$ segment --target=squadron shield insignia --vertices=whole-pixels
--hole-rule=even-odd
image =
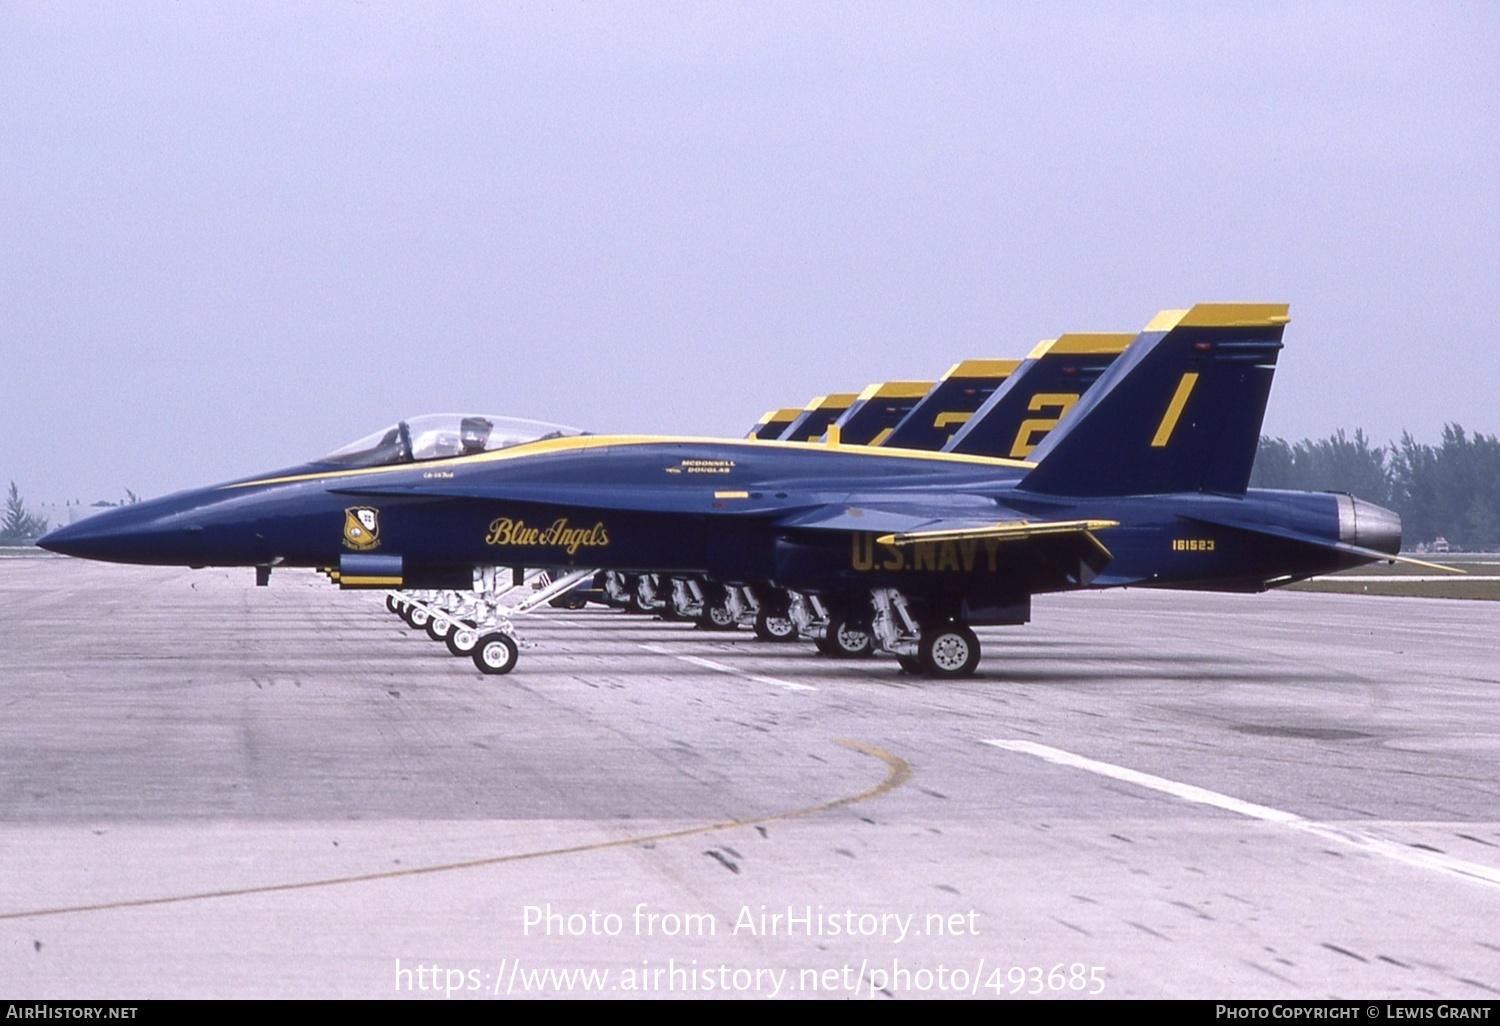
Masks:
[[[378,514],[378,510],[371,507],[352,507],[345,510],[344,545],[352,550],[362,552],[373,550],[380,545]]]

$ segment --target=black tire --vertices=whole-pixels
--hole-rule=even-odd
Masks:
[[[433,641],[444,641],[452,631],[454,625],[452,620],[445,617],[435,617],[430,618],[425,627],[426,632]]]
[[[769,612],[763,607],[756,615],[754,626],[755,636],[760,640],[770,642],[790,642],[798,639],[797,625],[784,613],[777,614]]]
[[[645,615],[654,612],[647,608],[641,601],[639,593],[639,576],[631,575],[626,577],[628,589],[626,599],[625,609],[632,614]]]
[[[831,618],[827,630],[825,640],[829,654],[837,658],[864,658],[874,654],[874,639],[872,633],[867,629],[852,626],[847,615],[839,614]]]
[[[472,653],[473,662],[482,673],[497,675],[509,673],[516,665],[518,658],[518,648],[513,639],[505,634],[496,632],[485,635],[479,639]]]
[[[914,675],[925,675],[926,672],[919,656],[898,655],[897,660],[902,671],[907,674]]]
[[[472,656],[480,637],[479,633],[472,625],[456,624],[443,641],[450,653],[456,657]]]
[[[424,609],[413,604],[403,613],[403,618],[413,630],[424,630],[430,619],[430,614]]]
[[[608,584],[615,572],[607,571],[596,575],[596,582],[601,591],[604,604],[612,608],[625,608],[626,602],[624,598],[617,596],[623,588],[623,575],[620,576],[620,580],[616,582],[617,590],[613,595]]]
[[[924,629],[919,646],[919,656],[924,672],[933,677],[943,679],[955,679],[969,676],[973,673],[980,659],[980,643],[972,630],[963,624],[949,623]]]
[[[733,615],[727,606],[716,603],[706,607],[702,615],[696,622],[700,629],[716,631],[730,631],[737,630],[738,625]]]
[[[397,597],[393,594],[388,593],[385,600],[387,610],[392,613],[399,613],[398,602]]]

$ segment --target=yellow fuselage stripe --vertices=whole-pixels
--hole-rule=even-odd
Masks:
[[[787,442],[772,440],[727,439],[661,436],[602,436],[589,435],[531,442],[496,451],[418,462],[309,473],[247,481],[223,486],[227,488],[241,488],[317,480],[357,477],[406,471],[467,466],[518,459],[560,452],[613,447],[680,444],[717,446],[730,448],[745,447],[753,451],[774,447],[807,453],[820,452],[880,459],[912,459],[1026,470],[1033,469],[1036,464],[1024,461],[959,454],[858,446],[841,447],[831,450],[826,445],[810,442]]]

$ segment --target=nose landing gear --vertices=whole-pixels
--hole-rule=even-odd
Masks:
[[[408,591],[387,593],[385,606],[414,629],[423,630],[432,640],[442,642],[453,657],[469,657],[482,673],[498,675],[509,673],[517,665],[519,649],[527,646],[519,640],[510,618],[533,610],[568,592],[595,571],[589,570],[572,571],[553,581],[544,570],[513,577],[511,584],[502,584],[496,567],[476,568],[472,591]],[[502,605],[501,596],[529,585],[531,593],[525,600],[513,606]]]
[[[518,644],[508,633],[493,632],[478,638],[472,656],[475,666],[483,673],[497,675],[509,673],[518,662]]]

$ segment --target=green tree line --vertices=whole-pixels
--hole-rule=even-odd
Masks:
[[[1449,424],[1438,445],[1421,444],[1405,432],[1399,442],[1374,447],[1360,429],[1350,438],[1342,429],[1327,438],[1290,443],[1280,438],[1261,437],[1251,481],[1253,487],[1346,492],[1397,511],[1403,520],[1403,544],[1408,547],[1442,537],[1455,547],[1470,550],[1500,549],[1500,438],[1477,433],[1470,435],[1459,425]]]
[[[0,545],[17,545],[28,544],[47,532],[49,525],[46,519],[27,510],[16,483],[12,480],[7,497],[3,517],[0,517]]]
[[[0,545],[13,546],[30,544],[50,530],[51,526],[46,518],[28,509],[15,481],[11,481],[9,489],[0,518]],[[115,501],[99,500],[91,505],[98,508],[123,506],[139,502],[141,497],[127,488],[124,500]]]

